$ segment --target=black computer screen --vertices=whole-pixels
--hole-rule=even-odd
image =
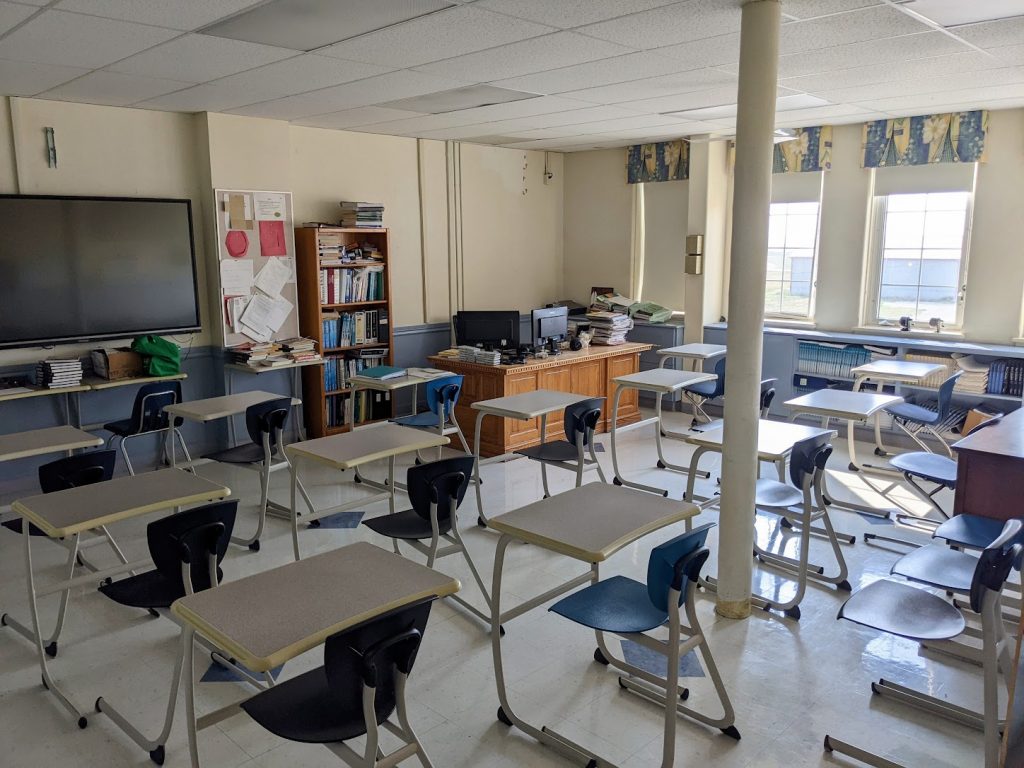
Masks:
[[[520,341],[519,336],[520,312],[513,310],[506,311],[459,311],[454,318],[457,345],[462,345],[501,348],[518,348]]]

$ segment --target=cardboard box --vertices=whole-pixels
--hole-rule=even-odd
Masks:
[[[93,350],[90,355],[94,371],[97,376],[110,380],[120,380],[138,377],[145,375],[142,356],[128,348],[118,348],[107,350]]]
[[[992,413],[980,408],[973,408],[968,413],[961,429],[961,435],[967,435],[977,426],[993,418],[996,414]]]

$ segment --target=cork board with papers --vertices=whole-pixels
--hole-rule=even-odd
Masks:
[[[295,280],[295,250],[291,193],[285,192],[217,189],[214,194],[217,226],[218,285],[224,345],[228,348],[251,342],[265,342],[298,336],[298,297]]]

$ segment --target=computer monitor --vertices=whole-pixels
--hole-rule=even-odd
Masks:
[[[506,311],[460,311],[453,317],[457,345],[479,346],[502,349],[518,349],[520,341],[519,335],[520,317],[518,310]]]
[[[553,307],[531,310],[531,331],[534,337],[534,345],[541,346],[549,342],[555,342],[564,340],[568,333],[568,307]],[[552,343],[552,351],[557,351],[557,347]]]

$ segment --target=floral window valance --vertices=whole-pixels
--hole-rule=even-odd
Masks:
[[[831,168],[832,144],[832,126],[819,126],[795,129],[794,139],[775,144],[773,159],[773,173],[791,173],[824,171]]]
[[[689,179],[689,144],[685,139],[667,142],[633,145],[627,148],[627,183],[631,184]]]
[[[866,168],[919,165],[942,163],[985,162],[985,140],[988,128],[988,110],[926,115],[868,122],[863,126],[863,151],[862,166]]]

